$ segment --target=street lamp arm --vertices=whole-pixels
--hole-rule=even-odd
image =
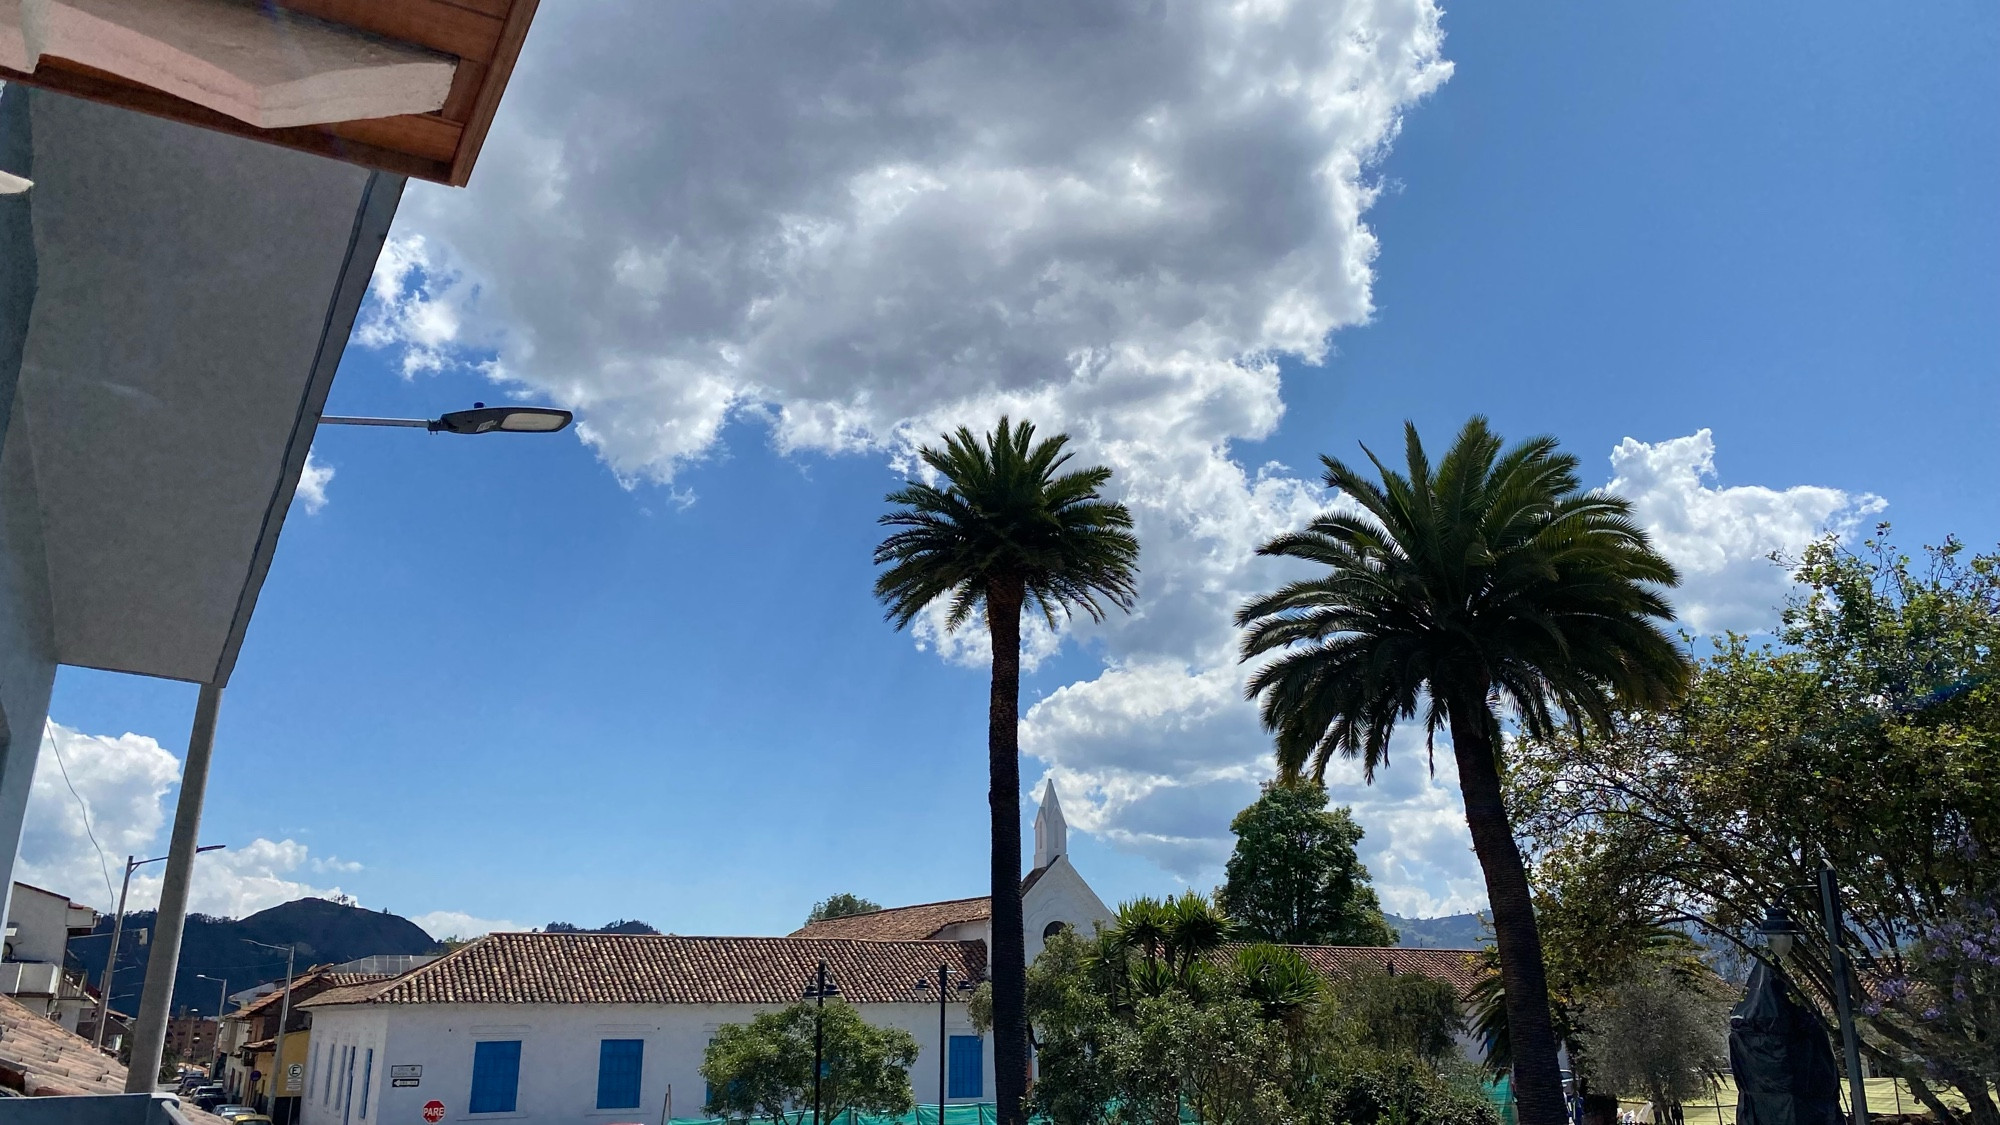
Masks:
[[[433,427],[433,421],[421,419],[381,418],[346,416],[322,416],[319,424],[373,426],[422,428],[429,429]]]

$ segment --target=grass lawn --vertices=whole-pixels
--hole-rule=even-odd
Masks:
[[[1896,1079],[1874,1078],[1865,1081],[1866,1095],[1871,1116],[1900,1113],[1922,1113],[1926,1110],[1911,1094],[1906,1083]],[[1734,1125],[1737,1099],[1737,1092],[1733,1082],[1726,1080],[1717,1087],[1713,1098],[1688,1102],[1683,1108],[1686,1125]],[[1955,1109],[1962,1107],[1963,1101],[1950,1092],[1940,1092],[1941,1100]],[[1636,1110],[1645,1103],[1641,1101],[1621,1100],[1621,1110]],[[1847,1088],[1844,1082],[1841,1089],[1843,1108],[1847,1105]]]

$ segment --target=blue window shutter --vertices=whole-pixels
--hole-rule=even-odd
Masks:
[[[948,1071],[948,1098],[983,1098],[983,1042],[980,1036],[954,1036],[949,1038]]]
[[[510,1041],[482,1041],[475,1044],[472,1084],[468,1104],[468,1113],[514,1112],[516,1108],[521,1049],[520,1040]]]
[[[359,1117],[365,1120],[367,1116],[367,1111],[371,1088],[372,1066],[374,1052],[373,1048],[369,1048],[366,1052],[362,1078],[362,1090]]]
[[[638,1108],[640,1103],[644,1040],[638,1039],[606,1039],[601,1041],[597,1094],[597,1109]]]

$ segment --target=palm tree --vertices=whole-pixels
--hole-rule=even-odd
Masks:
[[[1558,725],[1607,725],[1614,707],[1664,705],[1686,687],[1687,659],[1661,627],[1673,614],[1658,590],[1678,584],[1678,574],[1651,546],[1622,497],[1580,488],[1576,460],[1543,436],[1506,449],[1483,418],[1474,417],[1434,470],[1413,425],[1406,425],[1406,473],[1393,472],[1364,447],[1380,484],[1333,458],[1323,458],[1326,482],[1359,510],[1331,509],[1301,531],[1275,537],[1259,553],[1315,563],[1324,571],[1254,600],[1238,611],[1244,660],[1276,654],[1252,674],[1247,690],[1275,738],[1280,776],[1322,778],[1332,755],[1361,759],[1367,781],[1387,763],[1392,728],[1421,714],[1427,738],[1448,729],[1473,846],[1484,872],[1502,972],[1521,1123],[1561,1125],[1564,1107],[1540,942],[1523,862],[1502,800],[1500,705],[1505,704],[1529,734],[1543,737]]]
[[[992,970],[997,1109],[1001,1125],[1023,1125],[1021,1102],[1027,1079],[1024,940],[1022,931],[1018,728],[1021,613],[1030,600],[1053,628],[1058,608],[1068,615],[1079,608],[1096,621],[1106,615],[1102,601],[1129,611],[1135,596],[1138,545],[1126,507],[1100,498],[1112,471],[1102,466],[1065,472],[1067,434],[1036,441],[1034,427],[1025,421],[1011,427],[1005,417],[982,441],[964,426],[946,437],[943,448],[923,447],[918,454],[937,482],[910,481],[886,498],[895,508],[879,521],[895,529],[875,551],[875,563],[887,566],[873,588],[897,629],[906,627],[931,604],[948,598],[947,628],[956,629],[983,608],[992,648],[988,741],[990,774]]]

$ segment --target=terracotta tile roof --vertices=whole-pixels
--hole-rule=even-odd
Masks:
[[[991,916],[991,896],[971,898],[906,906],[810,923],[789,936],[796,938],[844,938],[898,941],[928,939],[952,924],[985,920]]]
[[[127,1071],[115,1058],[93,1047],[90,1042],[6,996],[0,994],[0,1084],[31,1096],[86,1096],[123,1094]],[[183,1101],[179,1112],[194,1125],[221,1125],[221,1119]]]
[[[7,996],[0,996],[0,1084],[37,1096],[123,1093],[127,1069],[86,1041]]]
[[[313,1009],[337,1004],[518,1003],[726,1003],[787,1004],[795,1001],[823,958],[844,999],[858,1003],[909,1002],[913,983],[934,973],[941,962],[973,977],[984,975],[985,945],[976,941],[876,941],[843,939],[541,933],[499,933],[483,937],[431,963],[387,981],[330,990],[304,1005]]]
[[[294,1008],[300,1007],[303,1001],[333,989],[389,979],[389,975],[330,971],[313,969],[295,976],[292,984],[291,1003]],[[275,1015],[282,1002],[283,986],[228,1014],[228,1018],[245,1018],[266,1014]]]
[[[1392,967],[1396,973],[1415,973],[1453,985],[1463,1000],[1486,973],[1480,951],[1423,948],[1324,946],[1289,946],[1330,979],[1344,977],[1360,972],[1385,971]]]
[[[858,938],[872,940],[918,940],[935,937],[945,927],[955,924],[985,920],[991,916],[991,896],[976,897],[891,908],[811,923],[792,933],[790,937]],[[1049,869],[1043,866],[1030,871],[1022,881],[1021,892],[1024,896]]]

